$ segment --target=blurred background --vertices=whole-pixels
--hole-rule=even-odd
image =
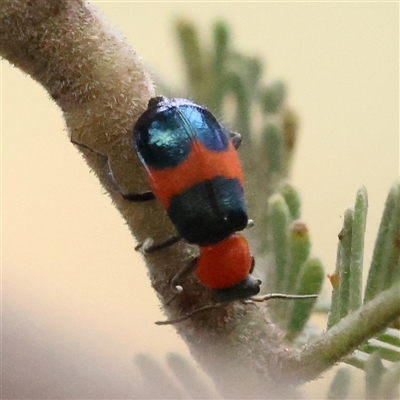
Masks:
[[[165,355],[173,350],[189,357],[189,352],[172,327],[153,325],[156,320],[164,319],[146,274],[144,263],[134,249],[135,243],[122,219],[68,139],[61,113],[41,86],[3,60],[1,64],[2,92],[1,122],[2,138],[2,345],[3,398],[127,398],[133,395],[134,377],[139,376],[132,359],[136,353],[148,353],[165,365]],[[200,30],[202,41],[211,42],[211,26],[219,19],[226,21],[232,29],[234,47],[248,54],[260,57],[265,63],[264,80],[281,79],[287,83],[289,103],[300,115],[300,138],[293,166],[292,182],[302,196],[302,218],[308,225],[313,245],[312,253],[322,259],[328,273],[334,270],[337,241],[345,208],[353,203],[358,187],[365,185],[369,194],[369,211],[367,223],[365,265],[369,264],[384,202],[390,186],[399,174],[399,5],[395,3],[309,3],[144,2],[92,1],[105,17],[120,30],[151,70],[173,88],[180,90],[184,87],[181,59],[173,29],[173,20],[183,16],[194,21]],[[310,383],[308,398],[318,398],[319,389]],[[331,290],[326,283],[326,299]]]

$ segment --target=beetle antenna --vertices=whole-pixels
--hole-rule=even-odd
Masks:
[[[140,251],[147,252],[147,249],[153,245],[154,241],[152,238],[148,237],[148,239],[147,237],[143,243],[141,243],[137,244],[134,249],[136,250],[134,251]]]
[[[289,300],[296,299],[304,299],[317,298],[319,294],[299,295],[290,294],[278,293],[271,293],[266,295],[251,297],[247,300],[250,300],[256,302],[262,302],[267,301],[271,299],[285,299]]]
[[[264,295],[251,297],[247,299],[244,299],[244,304],[254,304],[254,302],[262,302],[267,301],[271,299],[284,299],[288,300],[305,299],[316,298],[319,296],[316,294],[302,295],[287,294],[281,293],[271,293]],[[164,321],[156,321],[155,324],[158,325],[170,325],[182,322],[201,312],[226,306],[232,302],[226,302],[224,303],[218,303],[204,306],[191,312],[192,313],[187,313],[182,316],[175,319]],[[167,306],[180,292],[178,288],[184,289],[178,285],[176,287],[178,290],[174,296],[167,302]]]

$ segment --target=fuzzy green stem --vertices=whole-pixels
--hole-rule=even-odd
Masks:
[[[344,357],[343,360],[346,364],[351,365],[363,371],[365,371],[367,360],[368,362],[369,354],[363,352],[358,350],[355,350],[352,354]]]
[[[288,239],[289,243],[288,251],[289,253],[288,262],[285,268],[285,277],[283,290],[288,293],[295,293],[298,282],[299,273],[303,265],[309,256],[311,245],[307,227],[302,221],[294,221],[289,228],[289,232]]]
[[[275,174],[279,175],[282,171],[283,155],[282,137],[282,133],[278,127],[274,124],[268,123],[264,129],[263,136],[262,135],[263,141],[261,150],[265,158],[265,154],[268,161],[268,174]]]
[[[289,215],[289,210],[282,196],[276,194],[271,196],[268,202],[269,218],[268,217],[270,231],[273,245],[273,251],[275,258],[275,291],[282,292],[284,287],[285,271],[287,263],[288,233]]]
[[[248,132],[250,124],[249,120],[250,112],[250,104],[246,89],[245,79],[238,73],[234,72],[230,72],[226,77],[226,92],[231,92],[234,96],[237,104],[235,120],[234,125],[239,132]]]
[[[345,211],[343,227],[339,235],[339,239],[335,272],[331,277],[331,281],[333,286],[332,297],[332,302],[327,325],[330,328],[348,313],[350,291],[350,271],[351,249],[353,218],[353,208],[349,208]]]
[[[350,277],[349,288],[350,292],[349,301],[349,310],[353,311],[360,307],[362,303],[362,275],[363,265],[364,241],[368,203],[367,192],[364,186],[357,193],[354,209],[351,244],[350,267]]]
[[[366,287],[364,301],[367,302],[374,298],[385,286],[393,281],[393,275],[398,280],[400,265],[399,261],[400,243],[400,180],[397,180],[391,188],[388,196],[386,202],[376,241]]]
[[[229,38],[229,34],[228,27],[223,22],[218,22],[214,28],[214,49],[212,70],[214,75],[214,83],[212,92],[212,96],[210,96],[210,107],[216,115],[221,115],[223,104],[223,97],[226,90],[225,70],[224,69],[228,52]]]
[[[290,216],[291,220],[296,220],[300,218],[301,206],[300,196],[295,188],[288,182],[284,182],[279,188],[279,192],[283,197],[288,207],[290,212]]]
[[[277,113],[284,101],[286,97],[286,88],[283,82],[279,81],[271,83],[268,87],[264,89],[260,96],[260,101],[262,109],[264,113]]]
[[[299,119],[296,113],[292,110],[287,108],[283,110],[282,115],[283,145],[284,143],[284,176],[287,176],[290,171],[291,163],[298,139],[299,123]]]
[[[336,268],[333,274],[328,274],[328,277],[332,285],[331,305],[329,311],[327,325],[328,330],[341,319],[340,314],[340,285],[339,264],[339,260],[341,260],[341,254],[343,250],[340,241],[337,247]]]
[[[389,328],[383,332],[376,336],[377,339],[385,343],[391,344],[400,348],[400,333],[397,329],[393,329]]]
[[[206,83],[207,79],[204,62],[204,53],[201,47],[195,27],[191,22],[184,20],[178,20],[176,24],[176,28],[181,49],[187,76],[188,84],[192,89],[192,94],[200,103],[205,103],[207,99],[207,85]]]
[[[400,362],[400,348],[396,347],[382,343],[379,342],[379,341],[371,340],[366,343],[360,346],[359,349],[364,352],[370,354],[377,352],[380,356],[383,359],[394,362]]]
[[[324,270],[320,260],[316,258],[310,258],[302,266],[299,274],[296,286],[295,293],[299,295],[313,294],[317,294],[321,291],[324,275]],[[309,318],[313,307],[317,299],[315,298],[302,301],[294,302],[290,306],[289,311],[290,315],[287,327],[288,334],[287,337],[293,339],[302,330]]]
[[[381,331],[392,321],[400,316],[400,283],[395,283],[391,288],[381,293],[374,299],[356,311],[344,318],[313,342],[305,345],[299,356],[292,362],[288,364],[288,369],[285,373],[294,373],[303,380],[308,380],[316,378],[319,374],[329,368],[355,349],[366,340]]]
[[[349,309],[350,293],[350,284],[351,272],[350,268],[351,260],[351,247],[353,232],[354,211],[353,208],[350,208],[345,211],[344,220],[344,225],[340,241],[342,245],[342,249],[339,272],[340,280],[340,316],[341,318],[345,317],[348,313]]]

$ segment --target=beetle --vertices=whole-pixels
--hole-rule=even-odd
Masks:
[[[235,232],[243,230],[248,225],[248,216],[244,200],[242,172],[236,150],[241,142],[240,135],[229,131],[206,108],[186,99],[159,96],[150,99],[147,110],[138,118],[133,130],[133,135],[135,150],[146,172],[151,191],[130,195],[124,195],[125,199],[133,201],[145,201],[157,198],[160,202],[180,235],[155,246],[157,250],[183,238],[189,243],[205,246],[213,245],[225,239]]]
[[[169,245],[181,238],[199,246],[200,255],[191,261],[172,279],[171,286],[174,291],[179,291],[178,281],[193,271],[201,283],[212,290],[213,299],[217,302],[230,301],[249,297],[259,292],[261,281],[255,279],[250,275],[254,267],[254,260],[250,253],[247,240],[236,232],[244,229],[249,223],[243,195],[243,177],[236,150],[241,142],[240,136],[227,130],[206,108],[186,99],[177,98],[169,99],[159,95],[149,101],[147,110],[140,116],[133,129],[133,136],[136,153],[146,171],[152,192],[123,196],[134,201],[144,201],[156,198],[161,202],[169,217],[177,229],[179,236],[169,238],[159,243],[144,247],[145,252],[153,252]]]
[[[229,131],[204,107],[185,99],[159,96],[149,100],[148,108],[138,119],[133,130],[133,136],[136,153],[146,172],[151,191],[134,194],[123,195],[125,199],[133,201],[147,201],[155,198],[159,200],[180,235],[170,237],[161,242],[149,245],[145,242],[143,250],[148,253],[159,250],[176,242],[183,238],[188,242],[199,246],[199,256],[193,259],[175,275],[170,283],[173,291],[178,294],[184,290],[178,282],[192,272],[196,275],[200,282],[212,291],[213,305],[203,307],[174,321],[168,321],[164,323],[179,322],[200,311],[237,300],[251,299],[255,301],[262,301],[272,298],[308,298],[303,296],[279,294],[270,294],[257,299],[252,297],[260,292],[261,281],[253,277],[254,259],[251,255],[247,240],[237,232],[242,230],[250,223],[244,201],[242,172],[236,150],[241,144],[240,135]]]

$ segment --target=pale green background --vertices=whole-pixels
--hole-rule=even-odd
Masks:
[[[164,318],[146,276],[146,270],[123,221],[73,146],[69,143],[60,111],[40,86],[2,61],[2,211],[3,245],[2,252],[3,330],[8,348],[3,348],[5,360],[13,359],[4,372],[4,389],[14,377],[31,394],[34,386],[43,395],[63,390],[70,384],[85,398],[92,388],[111,387],[111,396],[123,396],[134,372],[130,357],[137,352],[147,352],[162,360],[166,351],[189,352],[171,327],[155,327],[154,321]],[[183,75],[171,23],[174,18],[182,15],[194,19],[201,30],[203,40],[210,42],[210,27],[219,17],[230,23],[236,47],[267,62],[264,80],[283,79],[289,84],[289,103],[301,116],[301,134],[291,182],[300,190],[303,202],[302,218],[308,223],[313,243],[312,253],[323,260],[327,273],[334,270],[337,240],[345,208],[351,204],[359,187],[365,184],[369,193],[369,210],[366,240],[366,262],[370,260],[374,240],[387,191],[399,172],[399,7],[397,3],[244,3],[213,2],[193,3],[108,2],[92,1],[123,34],[148,65],[174,87],[183,87]],[[314,388],[309,396],[317,398],[326,390],[326,382],[321,393]],[[72,373],[68,376],[63,368],[71,365]]]

